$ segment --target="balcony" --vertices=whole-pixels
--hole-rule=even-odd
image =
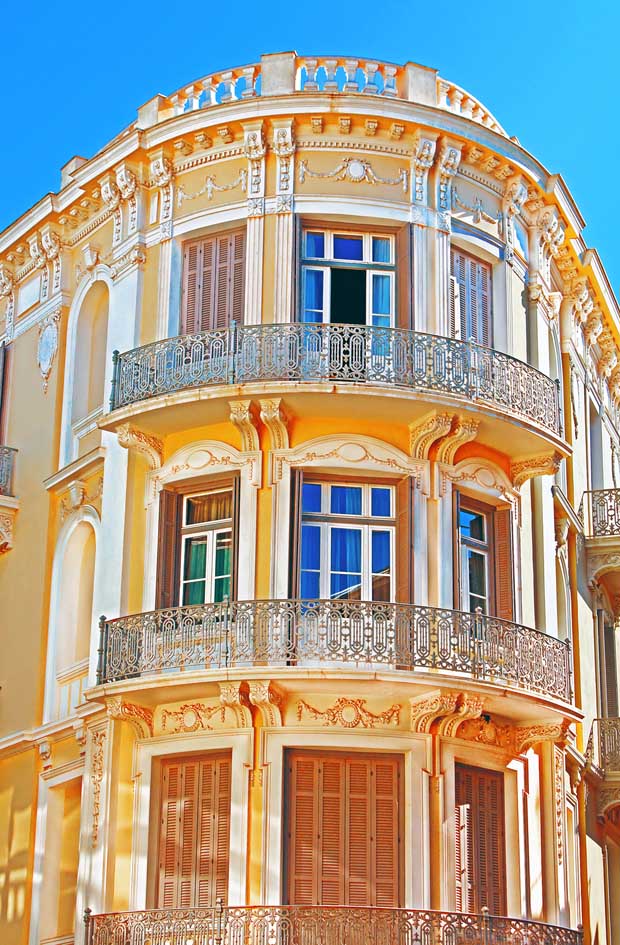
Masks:
[[[17,453],[16,449],[6,446],[0,445],[0,496],[14,497],[14,489],[13,484],[15,460]]]
[[[609,814],[615,807],[615,816],[620,815],[620,718],[599,718],[594,720],[588,742],[586,753],[586,758],[589,768],[594,774],[599,786],[598,795],[598,811],[599,815]]]
[[[620,489],[605,489],[584,492],[579,512],[583,527],[588,564],[588,579],[598,581],[604,585],[611,600],[615,600],[620,591]]]
[[[568,452],[563,440],[558,385],[534,368],[499,351],[469,342],[407,330],[336,324],[328,325],[294,323],[236,327],[167,339],[116,355],[110,408],[112,412],[100,424],[110,430],[138,414],[144,431],[163,436],[180,425],[204,424],[204,406],[197,402],[208,399],[213,423],[226,419],[227,398],[285,392],[290,407],[311,410],[315,416],[350,412],[353,405],[345,400],[350,393],[374,395],[364,402],[365,415],[384,421],[386,414],[408,424],[428,411],[428,401],[480,415],[479,440],[516,456],[540,451],[542,437],[550,448]],[[325,391],[342,396],[324,398]]]
[[[85,916],[85,945],[198,945],[266,945],[271,942],[286,945],[415,945],[459,945],[466,942],[478,945],[568,945],[581,945],[583,932],[522,919],[476,914],[422,910],[373,908],[293,906],[224,907],[220,902],[212,909],[164,910],[93,915],[87,910]]]
[[[565,703],[571,702],[571,655],[568,643],[514,623],[482,615],[399,603],[328,600],[259,600],[188,606],[128,616],[108,621],[102,619],[97,685],[158,675],[170,683],[169,674],[206,670],[224,672],[268,667],[289,672],[292,667],[319,670],[334,669],[340,672],[348,668],[370,672],[393,671],[433,675],[435,685],[444,677],[465,677],[478,682],[521,690]]]

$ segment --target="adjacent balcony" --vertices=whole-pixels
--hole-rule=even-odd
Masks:
[[[603,584],[611,600],[616,600],[620,592],[620,489],[595,490],[584,492],[578,515],[582,522],[588,565],[588,581],[596,581]]]
[[[616,819],[620,814],[620,717],[594,719],[588,742],[585,758],[599,783],[597,798],[599,815],[604,815],[613,812]]]
[[[226,419],[226,400],[238,395],[286,393],[287,402],[304,410],[299,398],[306,397],[305,407],[321,414],[352,410],[346,395],[364,393],[373,395],[364,404],[365,415],[384,420],[386,415],[408,423],[428,411],[430,403],[476,413],[481,419],[478,439],[513,455],[527,455],[541,448],[541,437],[554,449],[567,453],[563,438],[558,384],[532,367],[504,353],[474,343],[407,330],[336,324],[311,324],[291,323],[229,328],[162,340],[115,356],[111,412],[100,424],[109,430],[137,415],[145,431],[164,436],[179,424],[204,423],[204,405],[197,411],[195,402],[208,399],[213,423]],[[317,397],[328,391],[342,396],[333,398]]]
[[[258,600],[180,607],[102,621],[97,685],[161,674],[170,683],[169,674],[206,670],[227,671],[268,667],[288,672],[290,667],[345,670],[397,671],[435,675],[437,684],[442,677],[463,678],[531,693],[564,703],[571,702],[571,651],[568,643],[524,626],[479,614],[396,603],[330,600]]]
[[[14,484],[13,486],[15,460],[17,453],[16,449],[6,446],[0,445],[0,496],[14,497]]]
[[[85,945],[270,945],[402,945],[465,945],[582,945],[583,932],[523,919],[474,914],[420,910],[375,908],[292,906],[225,907],[220,903],[213,909],[164,910],[95,915],[85,914]]]

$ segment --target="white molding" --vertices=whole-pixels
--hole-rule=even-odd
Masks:
[[[228,901],[240,905],[246,902],[246,880],[248,849],[247,839],[247,818],[249,795],[249,780],[248,773],[253,763],[253,730],[225,732],[203,733],[195,735],[153,738],[136,743],[134,750],[133,777],[134,789],[134,806],[129,903],[129,910],[141,910],[147,908],[147,897],[150,807],[152,787],[153,761],[171,754],[194,754],[198,752],[232,750],[232,764],[229,880]]]
[[[95,467],[103,463],[105,456],[105,447],[99,446],[80,457],[54,474],[43,481],[46,490],[61,493],[72,480],[80,478],[94,471]]]
[[[155,607],[155,591],[159,518],[159,494],[162,488],[171,483],[187,479],[240,471],[240,506],[238,546],[238,599],[249,600],[254,598],[257,536],[257,491],[261,484],[262,452],[243,452],[228,444],[220,441],[205,440],[194,442],[183,447],[170,457],[164,466],[147,474],[145,503],[146,509],[145,571],[144,576],[143,607],[146,612]]]

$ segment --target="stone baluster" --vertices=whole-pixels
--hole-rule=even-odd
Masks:
[[[392,65],[385,65],[383,68],[384,86],[382,95],[389,97],[397,97],[396,81],[397,67]]]
[[[175,116],[182,114],[185,110],[185,106],[187,101],[187,96],[185,90],[174,93],[170,98],[172,104]]]
[[[227,102],[233,100],[235,97],[235,85],[232,70],[228,70],[220,74],[220,82],[224,87],[220,99],[221,103]]]
[[[216,87],[213,82],[213,76],[207,76],[202,82],[205,98],[204,96],[203,107],[209,107],[216,104]]]
[[[462,101],[462,116],[469,118],[473,118],[473,114],[474,102],[469,96],[465,96]]]
[[[306,59],[304,65],[306,72],[306,77],[302,85],[302,90],[307,91],[318,91],[319,87],[317,79],[318,64],[318,60],[313,58],[314,59]]]
[[[463,92],[455,87],[451,87],[450,92],[450,104],[451,110],[460,115],[462,111]]]
[[[449,107],[449,92],[450,86],[445,80],[438,80],[437,87],[437,96],[438,100],[437,102],[438,106],[444,108]]]
[[[245,86],[241,94],[241,98],[244,99],[250,98],[256,96],[255,79],[256,67],[254,66],[243,67],[241,74],[245,81]]]
[[[379,91],[379,87],[377,83],[377,73],[379,68],[379,64],[375,62],[365,62],[365,72],[366,82],[363,91],[368,94],[377,94]]]
[[[185,90],[185,94],[189,103],[190,110],[198,110],[200,107],[200,96],[201,90],[199,85],[195,83],[191,83]]]
[[[326,74],[326,79],[324,87],[324,91],[328,93],[333,93],[338,92],[338,83],[336,78],[336,74],[338,66],[338,61],[335,59],[324,59],[323,64]]]
[[[346,79],[343,90],[345,92],[355,92],[359,91],[359,85],[357,79],[357,71],[359,64],[359,60],[347,59],[344,63],[344,68],[346,75]]]

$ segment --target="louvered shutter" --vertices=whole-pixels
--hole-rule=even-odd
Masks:
[[[217,242],[215,238],[208,238],[201,243],[200,272],[201,276],[200,289],[200,316],[196,327],[196,331],[208,331],[214,327],[215,297],[216,276],[215,271]]]
[[[320,762],[319,801],[320,814],[318,843],[319,849],[319,904],[326,906],[342,905],[345,901],[344,890],[344,857],[346,816],[345,809],[345,763],[341,758],[325,756]]]
[[[289,768],[288,823],[288,903],[298,905],[314,905],[319,903],[317,881],[318,876],[319,828],[319,758],[291,753]]]
[[[180,532],[182,509],[182,495],[163,489],[160,494],[159,509],[159,528],[156,585],[156,608],[164,608],[177,606],[179,602],[180,560],[181,543]]]
[[[301,533],[301,519],[303,479],[303,470],[292,468],[291,473],[291,499],[290,503],[289,552],[290,569],[289,582],[289,598],[294,599],[299,598],[300,590]]]
[[[246,246],[246,239],[244,230],[231,235],[231,265],[230,318],[238,324],[242,324],[244,320],[245,288]]]
[[[454,311],[452,318],[451,332],[453,337],[467,340],[467,292],[466,269],[466,256],[452,248],[451,253],[451,276],[453,281],[454,291],[453,297]]]
[[[449,308],[449,336],[459,340],[461,336],[460,294],[459,285],[457,280],[452,274],[449,278],[449,296],[448,300]]]
[[[180,807],[182,788],[182,764],[174,762],[163,765],[161,807],[158,900],[159,908],[167,909],[176,908],[178,892],[177,853],[180,843],[179,831]]]
[[[190,908],[194,905],[195,883],[196,877],[195,872],[196,850],[197,815],[199,803],[199,762],[194,761],[184,763],[182,767],[182,788],[180,800],[179,821],[178,891],[177,908]]]
[[[201,290],[200,286],[201,278],[202,243],[196,241],[187,244],[184,248],[181,332],[185,334],[191,334],[201,330]]]
[[[223,328],[228,325],[230,313],[230,274],[231,250],[230,237],[226,235],[217,239],[216,287],[215,298],[215,307],[214,328]]]
[[[449,303],[451,307],[449,315],[450,321],[450,330],[453,337],[459,337],[465,341],[473,340],[488,347],[491,343],[491,267],[485,262],[475,259],[452,247],[451,252],[451,290]]]
[[[413,602],[414,582],[414,561],[413,506],[413,497],[414,483],[412,477],[407,476],[398,481],[396,488],[396,598],[398,602],[409,603]]]
[[[605,675],[605,686],[606,702],[605,707],[607,717],[618,717],[619,708],[618,703],[618,680],[615,637],[615,630],[613,626],[605,625],[603,629],[604,635]]]
[[[512,519],[511,509],[497,509],[494,513],[494,544],[495,596],[495,616],[510,621],[514,620],[513,585]]]
[[[456,765],[456,805],[461,810],[457,818],[462,824],[469,819],[469,829],[461,830],[460,839],[457,843],[457,909],[459,896],[464,909],[466,904],[467,911],[480,912],[483,907],[487,907],[492,915],[504,915],[506,910],[506,884],[503,773],[479,768]]]
[[[198,814],[198,829],[195,872],[196,878],[196,895],[192,905],[198,908],[208,908],[214,906],[219,897],[226,902],[228,894],[228,878],[230,834],[231,776],[231,758],[212,757],[200,761],[200,790]]]
[[[476,286],[478,317],[477,323],[479,327],[478,332],[477,339],[483,346],[491,346],[491,314],[490,310],[491,298],[491,276],[490,267],[484,263],[479,262],[475,264],[476,274],[475,282]]]
[[[373,829],[371,838],[373,857],[373,885],[374,893],[371,904],[378,907],[395,908],[401,905],[400,897],[399,808],[400,780],[399,782],[400,760],[393,758],[386,758],[373,761],[372,778],[374,782]]]
[[[347,885],[345,899],[347,905],[363,907],[373,904],[372,875],[373,870],[371,842],[373,828],[371,811],[373,799],[371,763],[366,759],[361,757],[357,759],[351,759],[347,764],[347,799],[346,810],[347,820],[346,869]]]
[[[462,599],[461,572],[462,563],[461,554],[460,527],[460,509],[461,499],[459,491],[454,488],[452,505],[453,515],[453,585],[454,607],[457,611],[463,609]]]
[[[455,809],[455,857],[456,879],[456,910],[460,912],[471,912],[474,908],[471,896],[471,882],[473,853],[471,831],[471,802],[456,804]],[[462,795],[467,796],[467,791],[463,790]]]
[[[412,329],[414,324],[413,301],[413,281],[414,275],[412,266],[411,225],[407,224],[398,230],[396,237],[397,291],[397,326],[402,329]]]

